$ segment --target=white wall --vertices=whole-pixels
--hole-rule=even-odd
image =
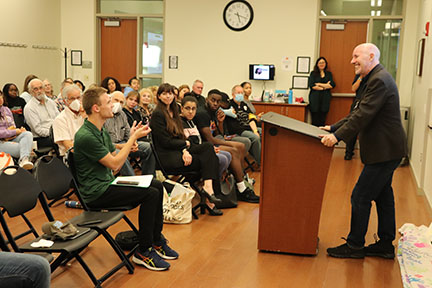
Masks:
[[[71,66],[70,53],[68,53],[67,67],[68,73],[68,77],[81,80],[87,88],[91,84],[96,82],[96,37],[95,0],[61,0],[61,46],[64,50],[65,46],[69,50],[82,50],[82,61],[92,61],[92,68],[88,69],[81,66]],[[62,57],[61,68],[62,75],[64,76],[64,60]]]
[[[432,203],[432,142],[431,132],[427,127],[428,119],[426,112],[431,110],[426,106],[431,103],[428,100],[428,92],[432,85],[432,46],[429,35],[426,39],[426,46],[423,73],[423,77],[414,76],[411,101],[413,142],[410,158],[411,166],[417,182],[418,186],[423,189],[430,203]],[[419,11],[416,36],[416,48],[418,39],[425,38],[424,32],[425,23],[431,19],[432,15],[432,0],[423,0]],[[414,63],[416,58],[412,58]],[[413,75],[416,75],[414,70]]]
[[[292,0],[248,0],[254,10],[254,21],[247,30],[240,32],[235,32],[227,28],[222,16],[225,5],[230,1],[198,0],[166,0],[165,10],[165,61],[164,80],[175,85],[187,84],[191,85],[195,79],[201,79],[204,83],[204,96],[210,89],[217,88],[230,94],[231,89],[234,85],[249,80],[248,64],[274,64],[276,68],[276,76],[274,81],[268,81],[266,85],[267,89],[289,89],[292,84],[292,77],[295,73],[297,56],[311,56],[311,66],[315,63],[318,0],[307,0],[300,2]],[[283,56],[289,56],[294,58],[293,71],[282,71],[281,64]],[[178,69],[168,69],[167,59],[171,55],[178,55]],[[252,81],[254,94],[262,92],[262,81]],[[293,94],[307,98],[308,92],[304,90],[295,90]]]
[[[60,2],[56,0],[40,0],[36,1],[20,0],[12,1],[0,1],[0,10],[3,14],[0,18],[0,25],[1,29],[0,38],[0,42],[10,42],[14,43],[27,44],[28,48],[16,48],[0,46],[0,61],[1,65],[0,74],[0,84],[1,89],[5,83],[11,82],[17,85],[21,94],[23,87],[24,79],[29,74],[34,74],[42,79],[46,78],[50,79],[56,92],[58,91],[62,77],[60,70],[60,64],[62,59],[62,55],[59,50],[36,49],[32,48],[32,45],[39,45],[60,47]]]

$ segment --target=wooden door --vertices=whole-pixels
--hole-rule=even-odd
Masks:
[[[101,24],[101,80],[108,76],[114,77],[122,84],[127,84],[130,78],[136,75],[137,57],[137,19],[124,19],[120,20],[120,27],[107,27],[104,25],[105,19],[102,19]]]
[[[331,102],[329,112],[327,116],[326,124],[333,124],[348,114],[352,103],[354,94],[351,88],[355,74],[353,65],[351,63],[353,49],[358,45],[367,41],[368,22],[364,21],[356,21],[344,23],[344,30],[328,30],[326,25],[332,23],[329,21],[321,21],[321,28],[320,56],[326,57],[328,63],[328,70],[332,72],[333,77],[336,87],[332,90],[332,94],[350,94],[353,96],[333,96]]]

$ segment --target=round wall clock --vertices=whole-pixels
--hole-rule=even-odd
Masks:
[[[251,24],[253,20],[254,15],[252,6],[246,1],[242,0],[233,0],[227,4],[224,10],[223,14],[223,18],[226,25],[232,30],[237,31],[241,31],[247,29]]]

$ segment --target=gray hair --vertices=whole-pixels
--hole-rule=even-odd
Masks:
[[[73,84],[74,85],[71,85],[64,87],[61,93],[61,97],[65,100],[68,99],[68,96],[71,92],[76,91],[78,91],[82,96],[82,92],[81,90],[77,85]]]
[[[202,81],[198,79],[193,82],[193,86],[195,86],[195,84],[200,83],[204,85],[203,81]]]
[[[42,83],[42,88],[46,87],[45,86],[42,80],[41,80],[37,78],[33,79],[28,83],[28,91],[31,91],[32,89],[32,85],[33,83],[38,81]]]
[[[243,87],[240,85],[236,85],[232,88],[231,92],[234,93],[236,89],[236,88],[240,87],[243,91]]]

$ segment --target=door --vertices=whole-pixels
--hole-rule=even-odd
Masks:
[[[332,30],[331,24],[336,24],[329,21],[321,21],[321,28],[320,56],[326,57],[328,64],[328,70],[332,72],[333,78],[336,86],[332,91],[332,98],[328,115],[327,114],[326,124],[332,124],[349,114],[350,107],[353,101],[354,94],[351,89],[353,79],[355,75],[353,66],[350,62],[352,58],[352,51],[357,45],[362,43],[367,42],[368,21],[345,21],[339,25],[339,29],[343,28],[343,30]]]
[[[122,85],[126,85],[129,79],[137,75],[137,19],[123,19],[119,20],[119,26],[106,26],[105,21],[107,20],[102,18],[101,25],[101,74],[101,80],[108,76],[116,78]]]

